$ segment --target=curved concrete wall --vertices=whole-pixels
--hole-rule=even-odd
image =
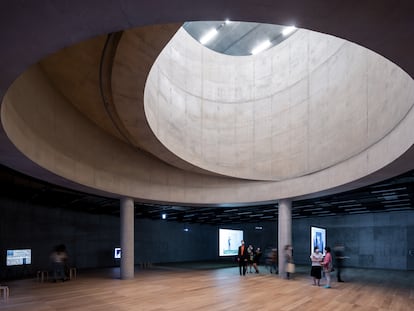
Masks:
[[[414,114],[413,109],[406,111],[406,115],[383,137],[361,152],[334,165],[301,177],[294,177],[280,181],[253,181],[200,174],[180,169],[166,163],[146,152],[129,145],[100,128],[67,101],[44,74],[37,65],[29,69],[14,82],[3,99],[1,114],[3,126],[9,138],[21,152],[31,160],[47,170],[74,182],[95,189],[101,190],[112,196],[127,196],[142,200],[199,204],[244,203],[270,201],[288,197],[292,198],[323,192],[358,180],[387,166],[406,152],[414,144],[414,135],[412,129],[414,122]],[[121,118],[126,126],[128,120]]]
[[[145,111],[150,125],[155,134],[168,149],[183,159],[206,170],[229,176],[259,180],[283,180],[306,175],[331,167],[362,152],[386,136],[406,115],[414,103],[414,82],[404,71],[383,57],[355,44],[335,37],[301,29],[277,46],[254,56],[238,57],[219,54],[206,48],[181,29],[172,39],[159,56],[150,72],[145,89]]]
[[[29,175],[70,188],[96,193],[96,189],[108,189],[103,195],[118,197],[113,184],[125,174],[115,167],[94,185],[86,188],[55,175],[50,171],[63,172],[62,176],[73,176],[72,180],[85,184],[93,178],[76,176],[66,165],[64,160],[61,168],[56,169],[51,165],[53,157],[49,156],[28,139],[35,136],[29,132],[38,125],[20,126],[24,119],[21,110],[13,107],[17,99],[22,99],[29,105],[37,104],[38,100],[16,93],[25,92],[24,87],[18,85],[22,80],[12,84],[28,67],[60,49],[93,37],[135,27],[192,20],[223,20],[227,18],[285,25],[294,22],[297,26],[335,35],[360,44],[390,59],[414,77],[414,65],[412,40],[414,25],[411,2],[372,1],[368,4],[357,5],[353,2],[324,1],[320,0],[306,1],[259,0],[255,1],[241,0],[224,2],[215,0],[201,2],[194,6],[194,1],[183,0],[173,1],[154,0],[149,4],[131,0],[117,1],[105,1],[99,5],[92,1],[73,0],[69,3],[45,1],[40,5],[9,0],[0,13],[4,27],[1,27],[4,48],[0,52],[0,94],[2,104],[8,102],[8,107],[2,109],[2,127],[0,131],[1,150],[0,160],[2,164]],[[171,178],[166,181],[167,172],[158,177],[159,171],[151,168],[141,168],[140,172],[145,176],[153,174],[151,185],[144,187],[144,192],[163,178],[162,188],[140,195],[139,189],[129,189],[127,185],[120,190],[136,198],[160,200],[174,200],[178,202],[246,202],[304,195],[308,197],[343,191],[371,184],[413,169],[414,144],[412,131],[414,120],[411,109],[404,119],[386,136],[364,151],[334,166],[299,178],[288,179],[281,182],[258,182],[254,183],[231,180],[225,187],[227,192],[224,196],[221,186],[225,183],[201,182],[188,177]],[[100,173],[101,164],[90,162],[100,157],[94,154],[81,161],[86,169],[77,169],[87,175],[95,169]],[[41,162],[51,169],[42,169],[27,158],[37,160],[42,156]],[[83,153],[88,154],[90,145],[83,143]],[[86,134],[78,131],[76,139],[85,139]],[[109,164],[117,166],[114,156]],[[131,166],[135,172],[138,164],[134,162]],[[157,162],[157,167],[165,167],[165,163]],[[209,191],[212,184],[217,185],[216,189]],[[70,154],[61,158],[68,159],[74,157]],[[54,132],[54,128],[48,125],[48,131]],[[87,143],[95,143],[97,139],[90,139]],[[39,120],[37,110],[33,118]],[[23,155],[19,150],[25,150],[28,155]],[[184,179],[189,186],[187,191],[184,184]],[[67,136],[61,136],[59,140],[65,140]],[[161,195],[154,194],[160,189]]]

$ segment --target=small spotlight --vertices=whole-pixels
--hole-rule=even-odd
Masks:
[[[226,19],[225,22],[226,25],[231,23],[232,22],[228,19]]]
[[[269,47],[271,46],[271,44],[270,40],[265,40],[267,41],[264,41],[255,47],[250,53],[254,55],[259,53],[263,51]]]
[[[190,230],[188,228],[184,228],[184,231],[187,232]]]
[[[283,37],[284,36],[287,36],[297,29],[295,26],[287,26],[289,27],[285,27],[282,32]]]
[[[210,30],[202,37],[201,36],[200,43],[204,45],[205,44],[212,40],[218,33],[217,29],[214,28]]]
[[[162,219],[166,219],[167,215],[164,213],[160,216],[162,216]]]

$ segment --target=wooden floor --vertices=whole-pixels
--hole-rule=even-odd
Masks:
[[[0,311],[28,310],[32,311],[71,310],[111,311],[120,310],[250,310],[304,310],[308,311],[369,310],[414,310],[414,271],[407,272],[376,270],[348,269],[344,271],[345,284],[333,282],[331,289],[313,286],[309,273],[309,267],[300,267],[292,280],[284,280],[266,271],[262,266],[261,274],[249,274],[243,277],[239,275],[237,267],[223,268],[207,268],[201,265],[159,266],[136,271],[134,280],[119,280],[119,268],[90,271],[78,271],[77,280],[55,283],[49,282],[39,283],[32,279],[20,280],[2,283],[10,287],[10,297],[7,303],[0,299]]]

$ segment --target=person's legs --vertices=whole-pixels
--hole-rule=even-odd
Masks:
[[[311,271],[310,275],[312,276],[313,280],[313,285],[315,285],[316,287],[317,283],[316,281],[317,277],[317,272],[316,267],[313,266],[311,267]]]
[[[318,270],[317,281],[317,286],[320,286],[320,282],[322,275],[322,269],[320,266]]]
[[[53,263],[53,281],[55,282],[57,281],[58,273],[58,268],[57,263]]]
[[[336,268],[337,273],[336,274],[338,283],[339,282],[343,282],[341,275],[342,270],[343,266],[343,260],[344,259],[341,258],[337,259],[335,268]]]
[[[337,281],[340,282],[344,282],[341,277],[341,268],[342,268],[339,264],[336,269],[337,269]]]
[[[325,271],[325,275],[327,282],[325,286],[325,288],[329,288],[331,287],[330,283],[331,285],[331,277],[330,272]]]
[[[58,274],[59,280],[60,278],[63,282],[65,280],[64,267],[64,265],[63,264],[59,264],[58,267]]]

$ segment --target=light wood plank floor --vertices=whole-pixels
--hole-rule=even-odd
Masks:
[[[359,310],[370,311],[385,310],[414,310],[414,271],[407,272],[395,271],[352,269],[345,269],[344,274],[345,283],[332,282],[332,289],[312,286],[312,281],[309,275],[309,267],[300,267],[292,280],[285,280],[267,272],[263,266],[260,274],[249,274],[244,277],[239,276],[238,267],[211,269],[202,269],[202,266],[176,266],[159,266],[144,270],[137,270],[133,280],[119,280],[119,268],[85,271],[78,271],[78,279],[62,283],[39,283],[32,279],[10,281],[2,284],[10,287],[10,297],[8,302],[0,301],[0,310],[5,311],[29,310],[34,311],[67,310],[106,311],[123,310],[178,310],[304,310],[308,311]]]

